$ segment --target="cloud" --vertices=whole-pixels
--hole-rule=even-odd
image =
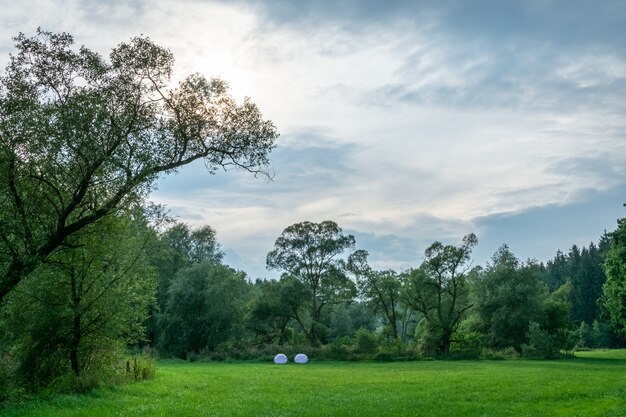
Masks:
[[[521,2],[495,2],[488,0],[443,0],[438,2],[407,0],[391,0],[383,2],[372,0],[319,0],[296,2],[285,0],[268,1],[254,0],[243,0],[236,3],[250,8],[263,17],[263,20],[276,26],[315,27],[340,26],[344,31],[366,32],[375,27],[386,27],[399,21],[412,22],[416,26],[436,27],[456,42],[465,45],[474,41],[486,41],[493,45],[500,45],[504,49],[532,43],[543,43],[549,46],[579,50],[590,45],[598,45],[605,49],[621,49],[624,55],[622,41],[626,26],[626,5],[621,0],[608,0],[600,3],[581,0],[533,0]]]
[[[78,41],[106,55],[115,44],[142,33],[174,51],[177,78],[193,72],[221,76],[231,83],[236,99],[249,95],[278,127],[282,135],[271,157],[274,181],[268,182],[238,171],[209,175],[201,163],[185,167],[179,174],[160,179],[152,199],[165,204],[185,222],[214,225],[233,263],[255,277],[266,276],[263,259],[284,227],[299,221],[333,219],[356,236],[378,265],[400,269],[414,264],[433,239],[457,244],[467,232],[478,233],[480,258],[487,259],[500,244],[508,242],[518,256],[543,258],[576,241],[592,239],[621,212],[603,210],[622,189],[626,156],[626,47],[626,3],[608,0],[601,2],[541,0],[507,2],[447,0],[442,2],[353,0],[279,1],[114,1],[110,2],[53,0],[5,3],[0,18],[0,65],[5,63],[12,44],[9,38],[21,30],[31,35],[36,27],[73,33]],[[570,218],[576,226],[561,220]]]
[[[478,231],[479,243],[474,255],[482,263],[487,261],[500,245],[506,243],[517,256],[523,259],[529,258],[545,261],[552,258],[558,250],[567,251],[574,243],[580,247],[588,246],[590,242],[597,242],[603,231],[613,231],[616,227],[616,218],[626,217],[626,211],[622,205],[626,200],[626,184],[623,180],[620,184],[603,191],[591,190],[581,191],[575,200],[565,204],[551,204],[523,209],[515,212],[499,213],[473,219]]]

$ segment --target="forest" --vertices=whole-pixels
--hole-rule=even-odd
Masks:
[[[252,101],[235,102],[223,81],[192,74],[171,90],[172,53],[141,36],[112,49],[109,60],[84,47],[75,50],[71,35],[38,31],[35,37],[16,36],[16,51],[0,81],[0,403],[20,393],[47,390],[84,391],[100,384],[150,378],[154,372],[156,358],[178,358],[186,360],[265,360],[280,352],[305,352],[318,359],[394,361],[424,358],[557,358],[575,350],[626,347],[626,219],[618,219],[615,231],[598,231],[598,240],[582,248],[575,245],[545,263],[521,259],[503,244],[485,266],[473,265],[472,251],[480,238],[470,232],[457,243],[432,242],[408,270],[376,270],[368,261],[369,253],[333,220],[288,224],[267,254],[267,268],[281,273],[279,280],[254,280],[223,262],[224,255],[215,230],[209,225],[195,227],[168,217],[166,208],[151,204],[148,198],[158,177],[169,174],[194,161],[203,160],[209,173],[235,168],[269,178],[269,157],[279,133]]]

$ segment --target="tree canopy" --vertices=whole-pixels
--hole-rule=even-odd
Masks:
[[[406,301],[412,308],[421,313],[426,325],[422,343],[426,351],[432,351],[438,354],[448,354],[453,336],[466,313],[473,305],[469,296],[470,287],[467,278],[467,274],[470,270],[470,255],[473,248],[477,243],[477,237],[473,234],[469,234],[464,237],[461,246],[444,245],[440,242],[434,242],[425,251],[425,259],[421,266],[411,272],[406,292]]]
[[[531,322],[537,322],[541,321],[542,304],[547,292],[536,265],[529,263],[521,263],[504,244],[493,256],[491,263],[481,272],[479,281],[476,286],[476,311],[480,321],[481,330],[485,337],[485,344],[491,348],[500,349],[511,347],[519,352],[526,341],[526,336]]]
[[[612,325],[616,328],[626,337],[626,218],[618,219],[618,228],[610,234],[611,246],[609,250],[604,264],[604,268],[606,273],[606,282],[604,282],[602,303],[605,313]]]
[[[278,133],[271,121],[264,120],[257,106],[247,98],[240,105],[229,95],[227,83],[219,79],[208,80],[197,74],[186,77],[177,87],[169,88],[174,59],[172,53],[145,37],[136,37],[112,49],[108,61],[87,47],[73,48],[73,37],[66,33],[57,34],[39,30],[34,38],[21,34],[15,38],[17,52],[11,56],[4,75],[0,79],[0,302],[27,275],[67,242],[67,238],[85,227],[143,197],[151,190],[159,174],[171,173],[196,160],[203,160],[209,172],[235,167],[257,174],[268,175],[268,155],[274,147]]]
[[[306,221],[288,226],[276,240],[274,248],[267,256],[267,268],[283,270],[283,276],[296,278],[306,285],[310,292],[310,324],[307,329],[303,327],[310,342],[315,345],[319,342],[318,325],[322,309],[327,305],[352,298],[355,291],[355,285],[346,277],[346,265],[340,257],[345,251],[354,247],[355,241],[354,236],[344,234],[341,228],[333,221],[324,221],[320,223],[315,223]]]

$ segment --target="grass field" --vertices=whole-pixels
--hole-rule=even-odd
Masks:
[[[353,416],[576,416],[584,417],[603,416],[626,417],[626,351],[580,353],[576,359],[553,361],[424,361],[400,363],[345,363],[327,362],[280,366],[262,363],[203,363],[161,362],[155,380],[130,385],[97,390],[88,395],[56,396],[47,400],[33,401],[21,406],[0,409],[0,416],[58,417],[63,416]]]

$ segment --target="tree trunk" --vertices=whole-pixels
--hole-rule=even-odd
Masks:
[[[70,350],[70,359],[72,371],[74,372],[75,376],[79,377],[81,371],[79,363],[78,353],[80,344],[81,336],[81,317],[78,313],[74,317],[73,323],[72,342]]]
[[[79,377],[81,371],[79,361],[79,349],[82,336],[81,321],[81,314],[80,310],[82,291],[82,283],[77,282],[77,275],[75,270],[72,266],[70,269],[71,282],[72,300],[73,317],[72,338],[70,346],[70,357],[71,367],[76,377]]]
[[[317,325],[319,317],[319,314],[317,300],[317,290],[315,287],[312,292],[311,315],[311,325],[310,330],[308,334],[311,346],[319,346],[319,338],[317,329]]]
[[[448,355],[450,351],[451,339],[452,335],[451,332],[444,332],[440,343],[440,352],[439,352],[442,356],[446,356]]]

